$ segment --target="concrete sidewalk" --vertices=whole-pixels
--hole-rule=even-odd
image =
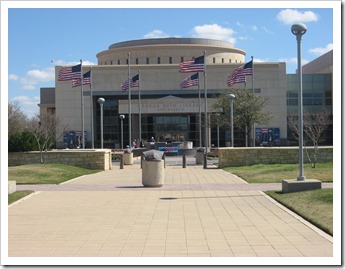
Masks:
[[[169,257],[333,257],[333,241],[331,237],[275,202],[262,192],[263,187],[253,186],[246,183],[237,177],[220,169],[205,169],[201,166],[192,165],[185,167],[167,165],[165,171],[165,185],[160,188],[142,188],[140,164],[133,165],[126,165],[123,170],[116,166],[111,170],[81,177],[57,186],[41,186],[40,190],[29,197],[9,206],[8,239],[8,257]],[[265,188],[274,189],[281,189],[281,184],[268,184]]]

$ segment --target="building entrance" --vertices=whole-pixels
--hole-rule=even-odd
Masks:
[[[161,142],[166,142],[181,141],[188,140],[188,134],[189,130],[190,120],[189,116],[173,116],[170,115],[166,116],[156,116],[155,119],[154,131],[157,140]]]
[[[193,115],[173,115],[142,115],[142,132],[143,138],[149,140],[152,136],[158,142],[169,142],[167,143],[178,141],[193,141],[193,143],[197,143],[198,134],[196,133],[198,129],[198,121],[197,116]]]

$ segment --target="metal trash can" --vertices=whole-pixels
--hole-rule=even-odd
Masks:
[[[123,160],[123,164],[126,165],[132,165],[133,163],[133,154],[130,149],[126,149],[125,151],[124,149]]]
[[[142,153],[142,183],[144,187],[160,187],[164,185],[164,181],[165,177],[164,172],[164,152],[159,151],[155,150],[150,150]]]
[[[205,149],[204,147],[199,147],[198,149],[197,147],[196,154],[196,164],[202,164],[204,163],[204,159]]]

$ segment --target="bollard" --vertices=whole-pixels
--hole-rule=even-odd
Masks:
[[[204,157],[204,162],[203,169],[207,169],[207,155],[205,152]]]
[[[123,155],[121,153],[120,158],[120,169],[124,169]]]
[[[182,159],[182,168],[186,168],[186,156],[187,155],[183,154]]]

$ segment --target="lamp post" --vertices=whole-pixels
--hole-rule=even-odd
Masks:
[[[296,37],[297,42],[298,60],[298,67],[299,89],[299,96],[298,100],[299,104],[298,108],[299,118],[299,177],[297,177],[297,181],[302,181],[306,179],[304,175],[303,164],[303,100],[302,79],[301,58],[301,45],[302,35],[306,34],[307,29],[306,25],[302,24],[303,23],[300,23],[292,25],[291,29],[292,35],[293,33]]]
[[[123,121],[125,117],[125,115],[121,115],[119,116],[121,120],[121,149],[123,149]]]
[[[234,147],[234,135],[233,120],[233,102],[235,98],[235,95],[233,94],[229,94],[229,98],[231,107],[231,146]]]
[[[103,150],[103,105],[105,101],[105,99],[103,98],[98,98],[98,100],[97,100],[100,105],[101,115],[101,147]]]
[[[219,124],[217,120],[217,145],[218,149],[220,146],[220,142],[219,129]],[[216,113],[217,118],[221,117],[220,116],[220,114],[218,113]]]

